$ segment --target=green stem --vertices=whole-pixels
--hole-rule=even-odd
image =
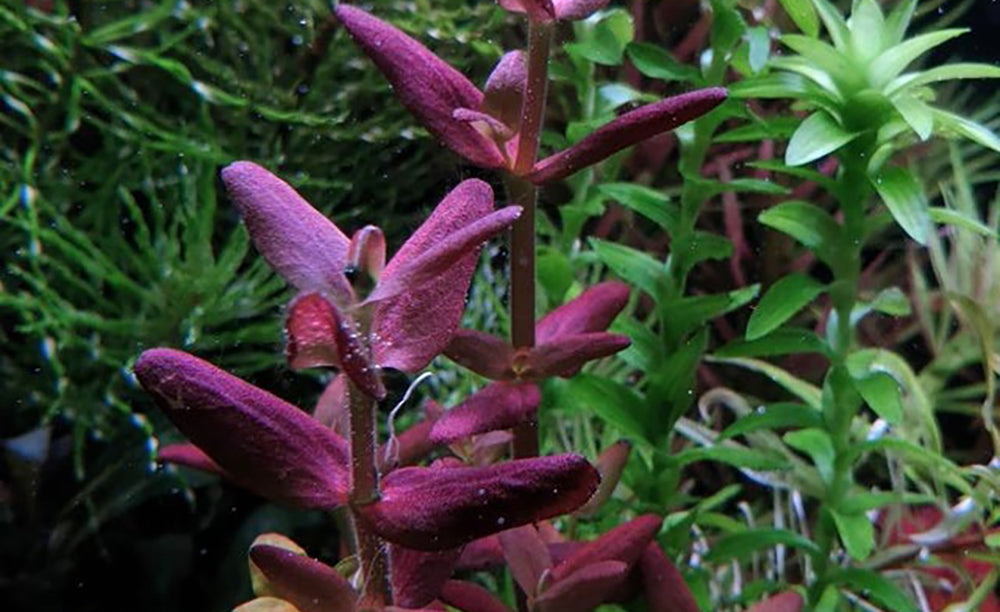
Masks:
[[[522,214],[513,226],[511,242],[511,343],[516,348],[529,348],[535,345],[535,219],[537,192],[535,185],[523,177],[534,165],[537,158],[539,139],[544,116],[548,78],[548,63],[553,31],[551,23],[530,22],[527,67],[527,80],[522,107],[518,146],[513,171],[506,179],[508,194],[513,203],[522,207]],[[514,428],[513,453],[516,458],[537,456],[539,445],[536,419]]]

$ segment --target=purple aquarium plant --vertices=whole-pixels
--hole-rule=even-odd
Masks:
[[[257,598],[239,609],[319,611],[443,609],[445,605],[469,612],[510,609],[474,583],[453,579],[454,571],[506,563],[532,611],[583,610],[643,593],[654,610],[696,610],[681,575],[655,542],[663,519],[653,515],[640,516],[586,544],[566,540],[548,520],[569,513],[589,517],[612,493],[632,449],[625,440],[608,447],[594,466],[577,453],[539,456],[536,415],[543,398],[539,383],[550,377],[572,377],[588,362],[624,350],[630,339],[607,331],[629,300],[629,287],[616,281],[598,284],[536,321],[534,292],[535,208],[538,186],[557,181],[645,139],[703,115],[725,100],[726,90],[714,87],[673,97],[625,113],[564,150],[537,160],[548,78],[548,57],[555,21],[581,19],[602,8],[607,0],[502,0],[503,8],[529,17],[528,50],[505,53],[481,89],[410,36],[358,8],[339,3],[333,15],[392,84],[396,97],[443,143],[476,166],[501,172],[512,205],[496,209],[490,185],[474,178],[458,184],[390,259],[382,230],[370,224],[349,235],[307,203],[291,186],[253,162],[236,162],[222,170],[222,181],[242,216],[257,251],[297,292],[286,310],[286,353],[291,369],[326,368],[334,370],[312,415],[194,356],[165,347],[144,352],[135,364],[136,377],[190,443],[164,447],[161,460],[213,472],[268,499],[294,507],[333,510],[347,518],[349,555],[335,568],[310,558],[296,544],[274,535],[261,537],[249,550]],[[376,418],[388,395],[382,375],[389,368],[415,375],[441,354],[493,381],[448,411],[430,403],[427,418],[396,437],[390,411],[388,439],[380,441]],[[511,341],[482,332],[458,329],[482,244],[511,228]]]

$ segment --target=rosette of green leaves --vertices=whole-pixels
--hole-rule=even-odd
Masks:
[[[788,0],[783,4],[804,33],[782,35],[780,41],[796,54],[771,58],[768,71],[761,76],[736,85],[731,93],[744,97],[794,99],[811,112],[794,130],[785,153],[785,164],[798,167],[833,153],[841,155],[843,147],[851,146],[851,155],[867,158],[867,171],[877,191],[901,226],[916,240],[924,244],[928,225],[926,215],[913,214],[927,206],[918,182],[909,171],[897,167],[885,172],[883,166],[894,152],[916,140],[925,141],[933,135],[962,136],[1000,153],[1000,139],[985,126],[932,105],[934,93],[930,85],[951,79],[1000,78],[1000,67],[975,63],[954,63],[923,70],[906,71],[909,66],[928,51],[968,31],[963,28],[941,29],[906,38],[905,34],[917,4],[916,0],[902,0],[886,16],[876,0],[855,0],[850,17],[845,19],[828,0]],[[819,38],[820,20],[829,36],[829,43]]]

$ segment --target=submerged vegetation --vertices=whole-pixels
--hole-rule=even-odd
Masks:
[[[3,465],[0,469],[0,599],[20,609],[56,608],[73,599],[84,609],[378,610],[385,609],[532,610],[1000,610],[996,388],[999,101],[969,87],[1000,76],[1000,67],[949,58],[939,50],[967,33],[953,23],[970,7],[900,0],[667,1],[624,7],[601,0],[424,0],[363,6],[302,2],[0,3],[0,240],[6,254],[0,276]]]

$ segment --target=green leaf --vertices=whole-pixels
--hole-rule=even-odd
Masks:
[[[872,599],[885,608],[894,612],[919,612],[919,609],[904,592],[899,589],[894,582],[874,571],[857,568],[846,568],[834,574],[831,582],[842,585],[847,589],[864,597]]]
[[[930,217],[933,222],[943,224],[950,225],[977,233],[987,237],[996,238],[998,233],[992,228],[983,223],[977,219],[971,217],[960,211],[953,209],[941,207],[931,207],[929,210]]]
[[[885,87],[884,92],[887,96],[892,96],[900,91],[914,89],[935,82],[962,79],[975,79],[1000,78],[1000,67],[978,63],[952,63],[917,72],[900,75]]]
[[[753,413],[739,418],[723,431],[718,438],[718,442],[737,436],[765,429],[769,430],[795,428],[818,428],[823,426],[824,421],[820,412],[802,404],[788,403],[775,403],[759,409]]]
[[[607,266],[619,276],[640,289],[654,296],[658,294],[658,285],[665,272],[663,264],[642,251],[612,242],[590,237],[589,241],[599,260]]]
[[[636,69],[646,76],[662,80],[696,81],[700,78],[698,71],[693,67],[676,61],[667,51],[656,45],[644,42],[632,42],[626,48],[626,53]]]
[[[565,399],[564,408],[588,410],[628,435],[647,440],[650,433],[649,424],[642,409],[643,403],[642,398],[629,387],[605,377],[582,373],[567,381],[563,390]]]
[[[729,2],[722,0],[711,0],[712,15],[712,21],[710,33],[711,46],[714,53],[723,55],[730,51],[742,37],[747,28],[746,24],[739,12]]]
[[[597,14],[595,18],[574,22],[574,28],[577,42],[563,45],[567,52],[571,54],[599,64],[615,66],[621,63],[625,47],[634,39],[634,29],[631,16],[628,12],[621,9],[613,9]]]
[[[669,338],[678,339],[707,322],[743,306],[755,298],[759,290],[759,285],[755,285],[722,293],[682,297],[670,300],[660,305],[659,312],[661,320]]]
[[[637,212],[651,220],[672,235],[676,229],[679,219],[679,211],[677,205],[670,202],[667,196],[660,191],[641,185],[633,183],[605,183],[598,186],[598,191],[604,195]]]
[[[714,142],[752,142],[767,139],[782,139],[790,137],[800,122],[799,118],[791,117],[774,117],[765,119],[755,119],[754,123],[729,130],[720,134],[713,139]]]
[[[545,291],[550,304],[562,303],[565,295],[573,281],[572,267],[567,256],[561,250],[546,246],[539,249],[539,253],[537,257],[537,275],[539,283]]]
[[[814,299],[825,290],[825,286],[812,278],[794,272],[777,281],[763,296],[751,316],[747,324],[746,336],[748,340],[757,339],[777,328]]]
[[[681,344],[667,359],[656,365],[655,369],[647,372],[648,386],[644,405],[649,413],[660,415],[655,422],[655,440],[671,431],[676,421],[690,406],[694,399],[693,390],[695,373],[704,353],[708,339],[708,329],[704,327]]]
[[[808,202],[796,200],[781,203],[762,212],[758,218],[761,223],[790,235],[806,247],[818,251],[829,248],[836,244],[840,226],[829,213],[815,205]]]
[[[676,454],[675,459],[682,466],[701,461],[713,461],[727,464],[737,468],[759,471],[777,471],[790,469],[792,465],[786,458],[777,453],[747,448],[740,446],[719,445],[705,448],[690,448]]]
[[[932,111],[934,115],[935,124],[945,129],[967,138],[995,151],[1000,153],[1000,139],[988,128],[976,122],[940,109],[933,108]]]
[[[762,360],[738,357],[724,357],[708,356],[705,360],[739,366],[764,375],[802,400],[811,407],[817,410],[821,409],[821,390],[814,385],[793,375],[786,370]]]
[[[842,541],[849,554],[856,560],[863,561],[869,557],[874,547],[874,527],[872,522],[865,513],[843,513],[831,508],[831,513]]]
[[[748,36],[749,56],[748,54],[749,65],[753,73],[758,73],[763,69],[767,62],[770,54],[770,39],[767,28],[762,26],[756,26],[748,29]]]
[[[860,378],[855,378],[855,388],[874,412],[886,421],[895,426],[903,425],[903,413],[902,396],[898,384],[889,374],[882,372],[875,372],[867,376]]]
[[[884,49],[883,33],[884,27],[884,16],[878,4],[872,0],[855,0],[849,24],[851,39],[851,52],[856,62],[863,65]]]
[[[885,23],[885,36],[884,41],[886,45],[895,45],[901,42],[909,25],[918,0],[901,0],[893,9],[887,17]]]
[[[809,0],[780,0],[780,3],[785,11],[795,24],[802,32],[811,37],[818,37],[819,23],[815,9]]]
[[[742,560],[746,559],[756,552],[779,545],[784,545],[798,548],[812,555],[819,555],[820,551],[817,545],[807,538],[795,532],[782,529],[757,528],[725,535],[713,544],[704,558],[709,562],[719,564],[734,560]]]
[[[820,40],[797,34],[786,34],[781,37],[781,42],[815,65],[820,70],[829,74],[833,81],[839,84],[840,89],[853,90],[863,82],[864,74],[857,69],[849,57],[840,50]]]
[[[787,355],[801,353],[818,353],[827,356],[831,356],[831,350],[825,341],[811,330],[803,328],[781,327],[771,332],[754,340],[737,339],[730,342],[715,351],[714,355],[721,357],[767,357]]]
[[[914,131],[922,141],[927,140],[933,132],[933,116],[931,107],[916,97],[911,95],[902,95],[891,99],[893,105],[897,111]]]
[[[909,299],[904,292],[897,287],[889,287],[879,292],[869,306],[873,310],[892,316],[902,317],[910,315],[912,311]]]
[[[935,31],[913,37],[887,49],[868,65],[868,72],[871,82],[877,87],[881,88],[894,79],[911,63],[921,55],[933,48],[968,31],[966,28],[954,28]]]
[[[808,455],[812,460],[820,475],[827,484],[831,483],[834,476],[834,463],[836,455],[832,440],[827,432],[819,428],[809,428],[786,433],[782,438],[787,445]]]
[[[732,244],[726,237],[716,234],[697,230],[688,235],[687,240],[677,242],[673,247],[672,257],[677,257],[676,269],[685,276],[696,264],[709,259],[721,260],[729,258],[732,254]]]
[[[909,170],[901,167],[888,167],[872,178],[873,184],[895,220],[911,238],[922,245],[926,244],[931,227],[928,202],[920,184]]]
[[[804,120],[792,136],[788,145],[785,156],[785,163],[792,166],[802,165],[820,158],[838,149],[858,136],[858,133],[850,133],[843,129],[830,115],[823,111],[817,111]]]
[[[835,47],[839,49],[846,49],[850,33],[846,23],[839,10],[827,0],[812,0]]]

